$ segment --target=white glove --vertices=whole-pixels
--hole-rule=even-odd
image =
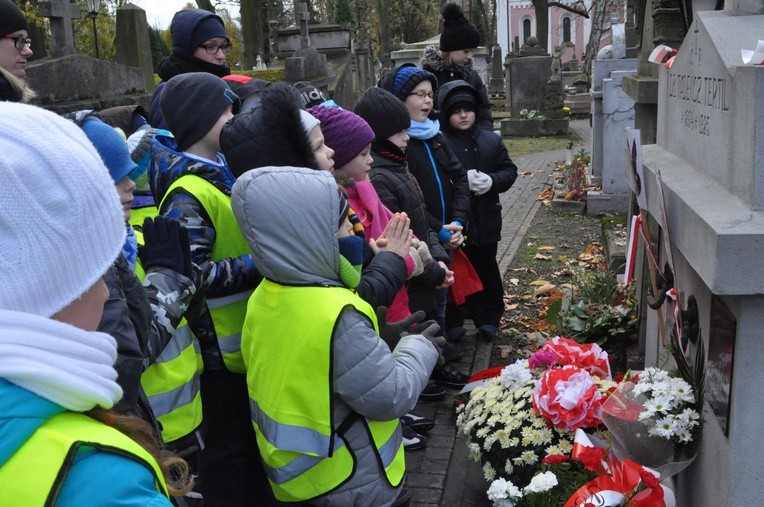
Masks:
[[[493,182],[492,178],[486,173],[471,169],[467,171],[468,177],[469,189],[477,195],[482,195],[489,191],[492,186]]]

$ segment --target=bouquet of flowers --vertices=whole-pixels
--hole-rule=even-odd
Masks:
[[[695,391],[687,381],[658,368],[648,368],[637,376],[621,384],[603,405],[603,420],[612,434],[617,454],[628,457],[659,471],[664,475],[673,475],[689,464],[695,456],[690,444],[699,436],[701,427]]]
[[[469,439],[470,457],[482,463],[485,478],[493,482],[488,495],[496,505],[553,505],[561,505],[570,493],[570,487],[576,488],[591,477],[583,467],[566,459],[573,449],[574,431],[579,428],[595,428],[601,425],[599,414],[608,392],[616,386],[609,378],[607,354],[595,344],[583,345],[557,336],[527,360],[519,360],[501,370],[501,375],[472,390],[469,401],[457,409],[457,426]]]

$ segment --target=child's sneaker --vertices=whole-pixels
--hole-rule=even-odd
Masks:
[[[433,429],[435,425],[435,421],[432,419],[421,415],[413,411],[411,411],[400,418],[401,424],[406,427],[408,427],[419,433],[426,433]]]
[[[403,445],[405,450],[417,450],[425,448],[427,444],[427,438],[424,436],[419,434],[412,429],[406,426],[402,425],[402,439]]]

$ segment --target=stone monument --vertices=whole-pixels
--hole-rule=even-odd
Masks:
[[[538,40],[534,37],[529,37],[526,43],[520,49],[517,56],[509,56],[506,60],[504,65],[506,69],[506,100],[505,109],[509,111],[516,117],[522,109],[535,110],[541,110],[545,96],[546,85],[552,74],[552,57],[546,54],[545,49],[538,46]]]
[[[115,39],[116,59],[117,63],[142,69],[144,80],[144,90],[149,91],[154,89],[154,74],[148,27],[145,11],[131,3],[127,3],[118,8],[116,14],[116,32]]]
[[[51,42],[52,46],[51,51],[51,56],[55,57],[74,54],[76,53],[73,34],[72,23],[72,19],[80,19],[81,15],[80,6],[76,3],[72,3],[67,0],[52,0],[38,3],[38,12],[40,16],[48,17],[50,21]]]
[[[764,340],[764,257],[760,252],[764,239],[764,66],[743,65],[740,48],[754,48],[764,26],[764,3],[760,0],[726,0],[724,11],[697,12],[671,68],[658,67],[657,119],[656,143],[643,146],[643,162],[648,221],[663,227],[659,242],[670,243],[677,290],[684,308],[692,295],[697,303],[700,335],[708,352],[706,398],[703,433],[699,454],[691,466],[677,476],[675,482],[679,507],[727,507],[762,504],[764,485],[760,478],[760,461],[764,453],[761,422],[764,403]],[[648,312],[646,365],[657,365],[660,348],[656,312]],[[665,200],[665,215],[658,200],[659,171]],[[669,260],[662,248],[659,263]],[[690,355],[697,349],[691,345]]]
[[[292,56],[285,59],[285,76],[287,82],[309,81],[318,88],[326,92],[329,84],[334,81],[334,77],[327,74],[326,56],[322,54],[312,45],[309,33],[308,22],[310,18],[306,4],[302,2],[296,14],[297,21],[300,27],[300,48],[295,51]]]
[[[501,46],[494,46],[492,51],[491,62],[491,75],[488,90],[489,94],[494,95],[499,95],[505,92],[503,61],[501,54]]]
[[[635,72],[637,64],[636,59],[598,59],[594,61],[591,88],[591,122],[592,126],[590,175],[592,182],[601,184],[601,190],[587,192],[587,214],[596,215],[609,212],[626,213],[629,202],[629,188],[626,178],[626,169],[629,165],[625,129],[634,127],[634,101],[622,91],[622,80],[625,75]],[[609,47],[609,54],[625,55],[625,37],[614,39],[614,44]]]

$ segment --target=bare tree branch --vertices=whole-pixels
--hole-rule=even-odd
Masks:
[[[579,2],[571,6],[571,5],[564,4],[556,1],[548,1],[547,4],[548,7],[556,6],[562,8],[562,9],[572,13],[577,14],[585,18],[590,18],[589,13],[583,5]]]

